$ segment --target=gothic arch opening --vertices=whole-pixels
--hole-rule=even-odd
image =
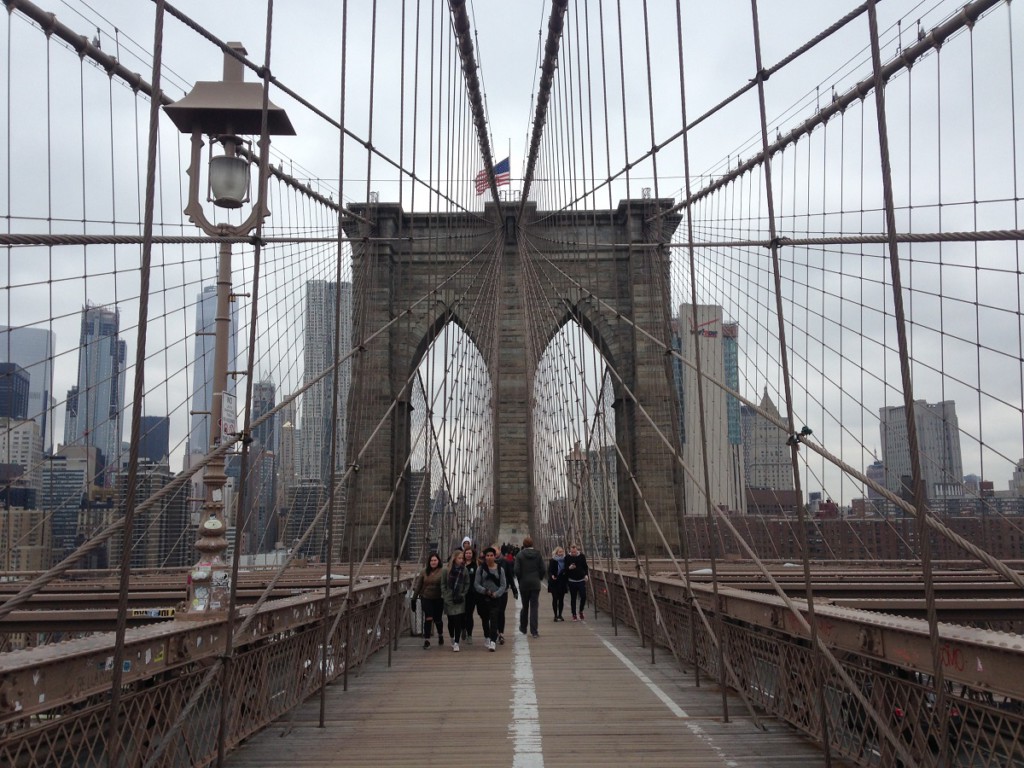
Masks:
[[[422,562],[430,551],[437,550],[444,559],[468,534],[475,542],[487,541],[493,533],[493,452],[493,384],[483,355],[455,315],[442,315],[431,327],[422,340],[413,364],[409,434],[410,461],[408,470],[407,501],[410,522],[406,550],[410,559]]]
[[[601,351],[600,338],[595,342],[584,327],[590,324],[568,317],[551,337],[537,365],[533,391],[533,482],[536,512],[545,546],[549,549],[574,542],[595,555],[618,553],[620,532],[617,479],[618,453],[614,407],[616,388],[609,357]]]

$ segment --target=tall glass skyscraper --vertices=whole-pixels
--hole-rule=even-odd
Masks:
[[[67,393],[64,444],[94,446],[102,453],[104,465],[103,482],[109,487],[120,463],[121,456],[126,357],[126,343],[119,338],[119,310],[87,304],[82,313],[77,384]]]
[[[688,466],[692,467],[700,486],[695,484],[693,477],[686,475],[686,515],[705,514],[708,495],[713,505],[735,512],[745,512],[739,402],[720,388],[707,382],[703,388],[705,439],[701,440],[700,417],[696,371],[689,365],[675,365],[679,383],[683,457]],[[682,358],[693,363],[696,359],[695,349],[699,346],[703,372],[712,378],[734,388],[738,385],[738,323],[723,321],[723,307],[715,305],[697,305],[695,314],[692,305],[684,304],[679,307],[677,345]],[[703,464],[707,459],[710,488],[703,489]]]
[[[49,453],[52,449],[53,410],[55,403],[53,396],[53,360],[56,336],[51,331],[38,328],[20,328],[0,326],[0,362],[17,363],[29,376],[29,387],[27,417],[38,423],[45,451]]]
[[[197,297],[196,306],[196,329],[191,398],[191,421],[187,453],[205,455],[210,451],[211,414],[213,401],[213,381],[217,299],[217,285],[207,285]],[[232,302],[228,340],[228,370],[236,370],[236,338],[237,316],[236,305]],[[235,381],[229,376],[227,380],[227,393],[235,395]]]
[[[305,393],[302,400],[301,441],[299,448],[299,477],[318,480],[326,486],[330,470],[331,423],[333,375],[326,375]],[[305,332],[304,337],[304,383],[314,381],[333,365],[335,329],[336,283],[325,281],[309,281],[306,286]],[[344,467],[348,395],[351,385],[351,360],[346,360],[339,367],[337,426],[338,436],[336,467]],[[351,349],[352,315],[352,283],[341,282],[340,356],[344,357]]]
[[[169,464],[169,438],[170,422],[169,417],[149,416],[142,416],[140,424],[140,442],[138,452],[140,459],[146,459],[154,464]]]

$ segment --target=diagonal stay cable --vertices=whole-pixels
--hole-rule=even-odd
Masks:
[[[473,120],[493,202],[500,208],[501,204],[498,194],[493,165],[494,165],[482,95],[482,88],[479,76],[471,30],[471,24],[467,13],[465,0],[449,0],[449,6],[458,46],[466,88],[469,94],[472,108]]]
[[[552,0],[551,11],[548,22],[548,32],[544,50],[545,55],[541,67],[541,76],[538,92],[531,139],[528,155],[518,215],[522,217],[533,180],[541,141],[543,137],[554,74],[557,64],[560,41],[568,0]]]
[[[971,554],[985,565],[1017,586],[1024,590],[1024,574],[1020,574],[992,555],[955,532],[933,516],[927,515],[926,524],[933,530]],[[917,511],[913,504],[903,499],[830,452],[821,445],[809,439],[804,435],[794,435],[793,438],[833,464],[847,474],[861,482],[910,515],[917,517]],[[702,376],[726,394],[730,395],[784,432],[788,431],[786,423],[713,376],[705,371]],[[582,297],[593,301],[603,308],[613,313],[617,320],[635,326],[633,321],[608,302],[593,293],[554,263],[549,261],[548,265],[581,291]],[[666,355],[671,355],[689,368],[694,368],[693,362],[686,359],[662,340],[641,327],[636,326],[639,333],[662,348]]]

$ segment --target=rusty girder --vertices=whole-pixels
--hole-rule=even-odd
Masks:
[[[113,634],[102,634],[49,646],[44,646],[0,655],[0,731],[4,722],[68,705],[109,690],[114,640]],[[123,684],[128,685],[150,682],[182,665],[201,664],[218,658],[224,652],[227,626],[224,620],[206,621],[172,621],[129,630],[126,636]],[[323,617],[361,606],[376,605],[392,596],[404,593],[412,578],[391,586],[386,579],[359,585],[353,590],[353,605],[346,608],[347,590],[333,592],[328,606],[322,592],[303,594],[266,603],[244,635],[235,638],[237,653],[319,624]],[[243,619],[252,608],[242,608],[239,613]]]

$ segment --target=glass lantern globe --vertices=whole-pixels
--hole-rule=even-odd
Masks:
[[[209,178],[210,198],[217,207],[235,209],[240,208],[249,197],[250,164],[246,158],[235,155],[215,155],[210,158],[209,167]]]

